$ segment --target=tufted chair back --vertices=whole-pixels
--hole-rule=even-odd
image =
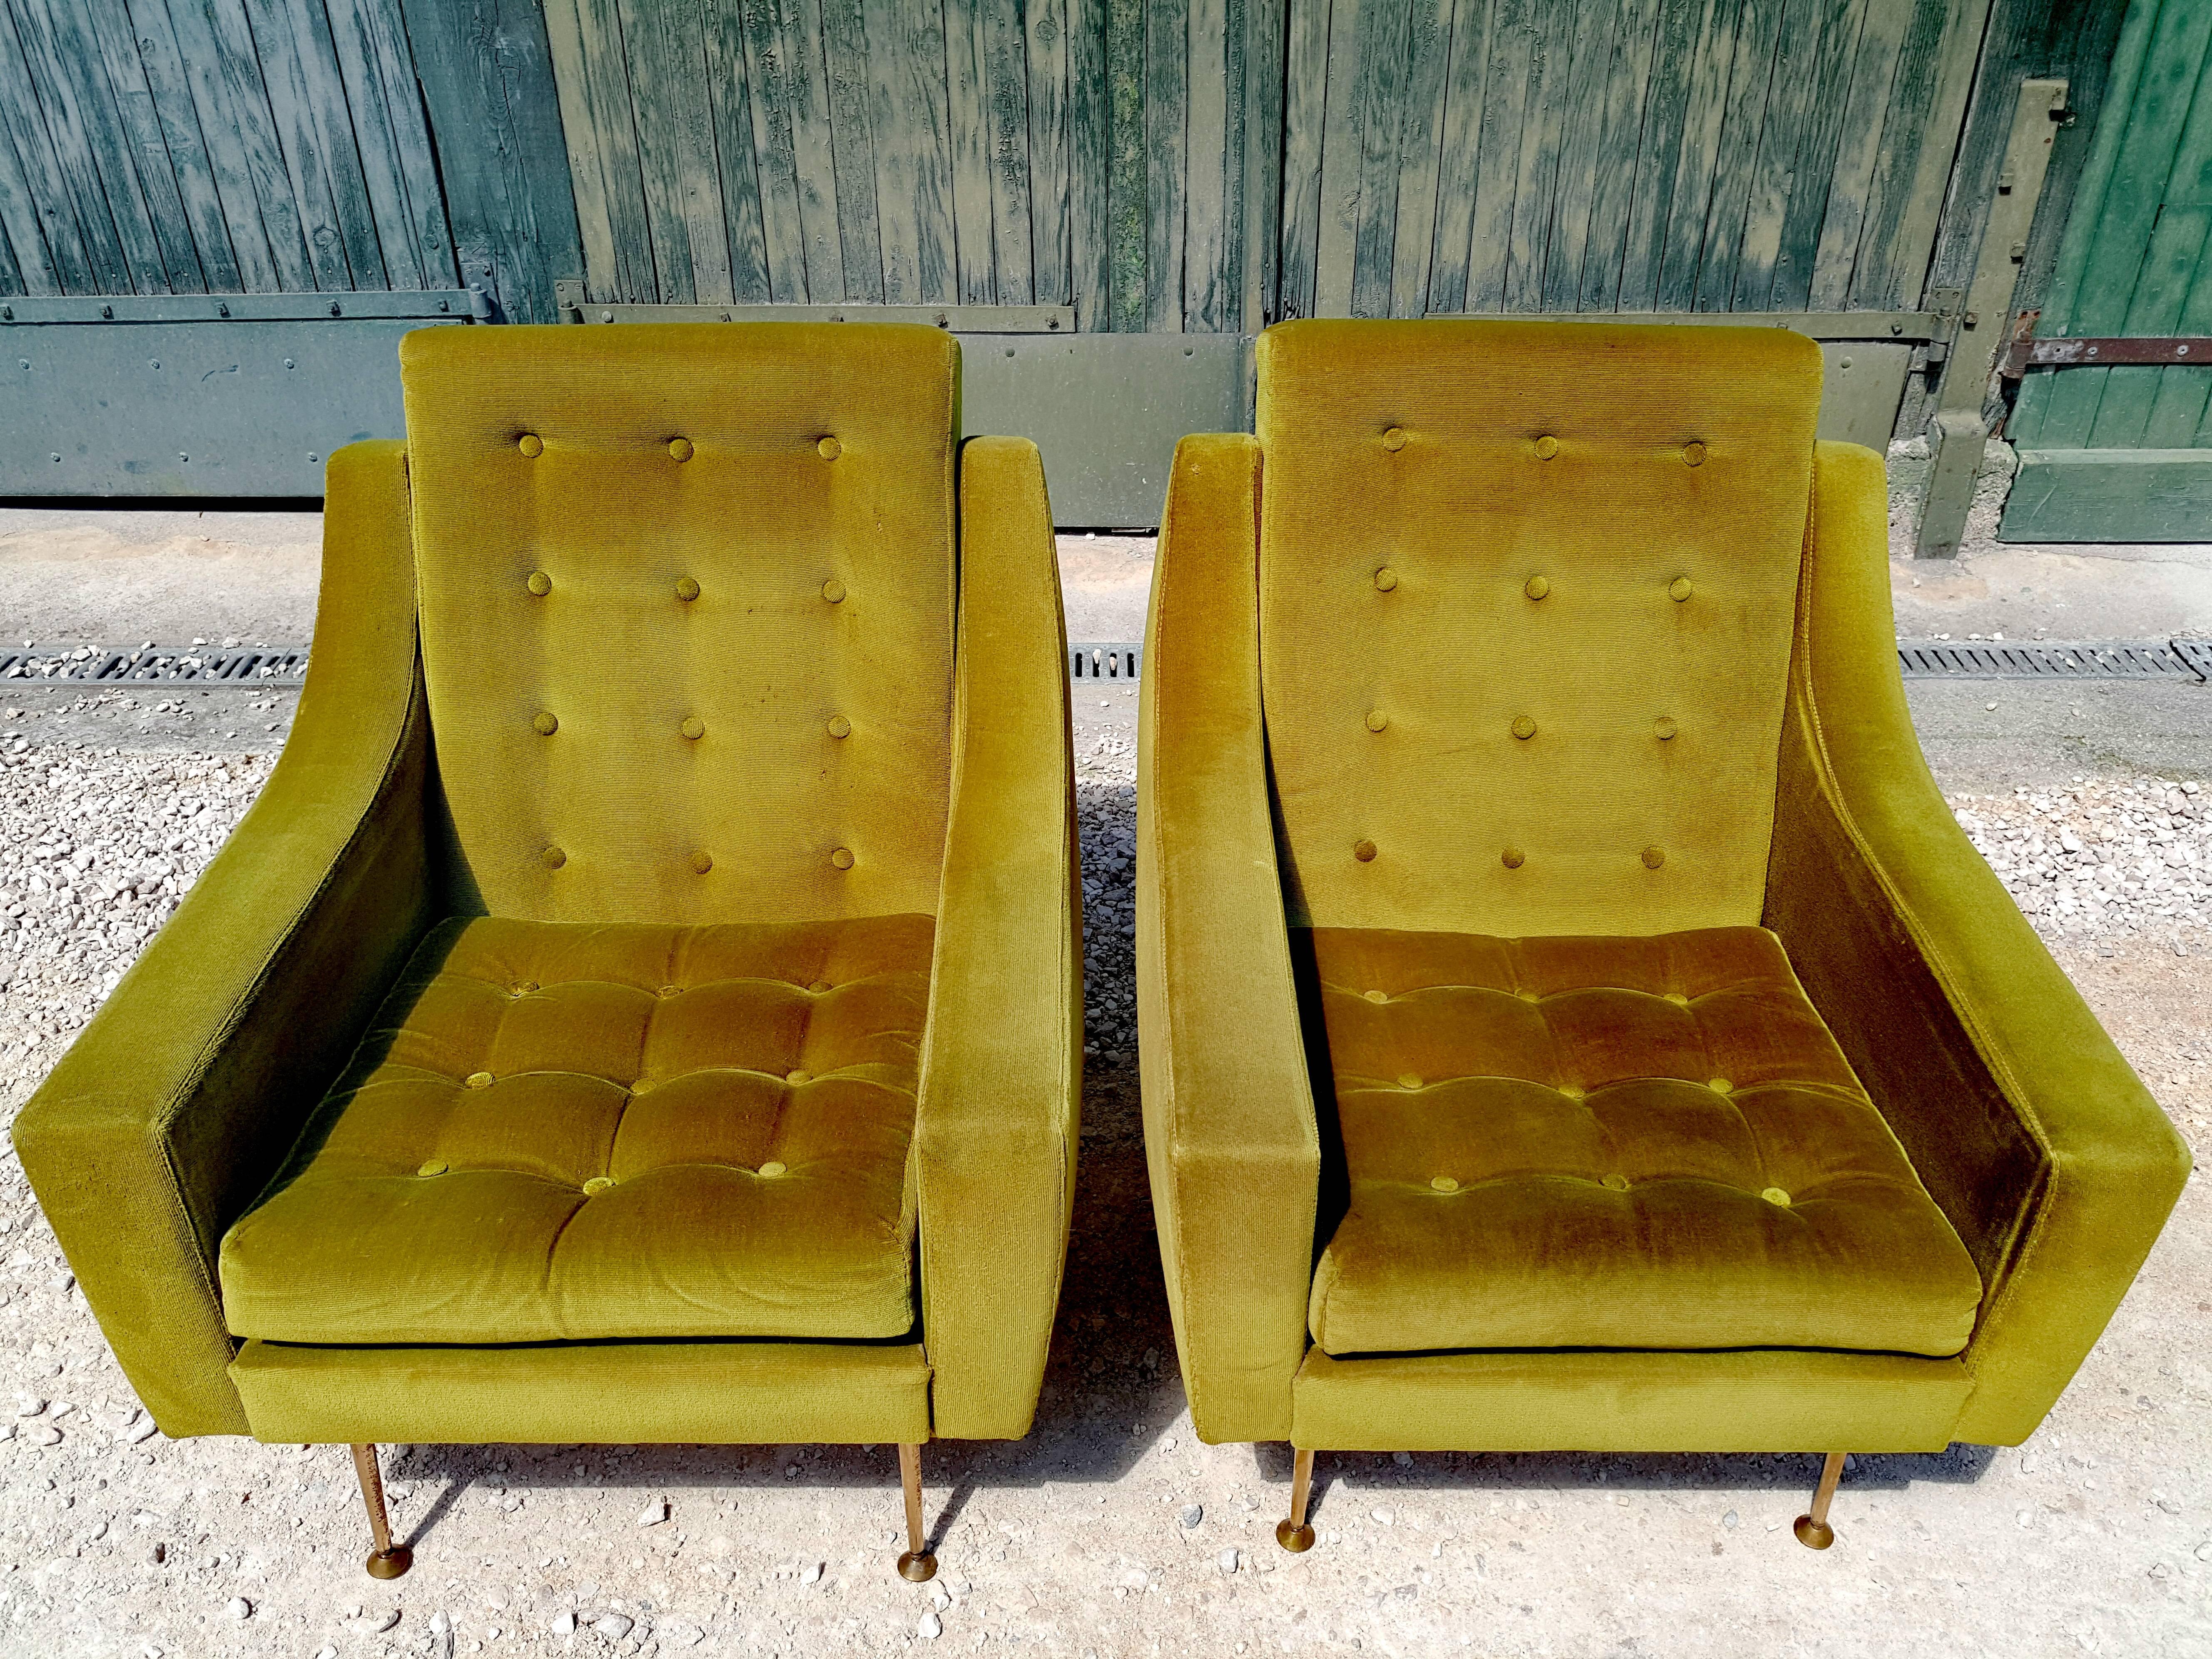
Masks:
[[[1289,908],[1299,924],[1527,935],[1638,934],[1759,921],[1774,807],[1782,716],[1809,498],[1822,358],[1813,341],[1780,331],[1480,321],[1310,322],[1273,328],[1259,342],[1257,430],[1263,454],[1259,592],[1264,703]]]
[[[935,913],[947,811],[956,567],[954,493],[958,348],[937,331],[908,325],[763,325],[425,329],[402,344],[423,666],[434,743],[465,884],[492,914],[530,920],[694,923]]]

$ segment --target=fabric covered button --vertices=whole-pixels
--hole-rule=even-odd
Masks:
[[[1398,1085],[1401,1089],[1411,1091],[1422,1088],[1422,1080],[1419,1076],[1411,1073],[1400,1074],[1396,1080]]]
[[[1524,988],[1516,994],[1520,1000],[1527,1003],[1534,1004],[1542,1000],[1539,994],[1532,989]]]
[[[702,721],[695,716],[688,716],[680,723],[679,731],[686,739],[696,741],[703,737],[705,729]]]
[[[1682,458],[1686,465],[1695,468],[1703,465],[1706,458],[1706,447],[1702,441],[1693,441],[1685,446],[1682,451]]]
[[[1708,1085],[1714,1092],[1724,1095],[1732,1093],[1734,1085],[1731,1080],[1723,1077],[1717,1077],[1710,1080]]]
[[[1432,1189],[1439,1193],[1449,1194],[1458,1190],[1459,1185],[1455,1178],[1447,1175],[1439,1175],[1431,1177],[1429,1184]]]
[[[1601,1184],[1611,1190],[1623,1192],[1628,1190],[1631,1184],[1626,1176],[1617,1172],[1606,1174],[1602,1178]]]
[[[1394,426],[1386,429],[1382,434],[1382,441],[1385,450],[1395,453],[1402,450],[1407,441],[1407,434],[1402,428]]]
[[[1522,848],[1510,845],[1501,852],[1501,862],[1506,869],[1517,869],[1522,867],[1525,861],[1525,854]]]
[[[612,1178],[602,1176],[591,1178],[583,1183],[581,1190],[586,1196],[596,1196],[611,1188],[617,1184]]]
[[[1580,1102],[1587,1098],[1586,1091],[1580,1086],[1570,1085],[1562,1085],[1558,1091],[1569,1101]]]
[[[447,1172],[449,1166],[445,1161],[435,1159],[424,1161],[418,1168],[416,1173],[418,1176],[431,1177]]]
[[[1677,992],[1665,994],[1664,1000],[1679,1006],[1687,1007],[1690,1000],[1686,994]]]
[[[519,981],[509,986],[510,994],[518,997],[533,994],[540,988],[536,981]]]
[[[636,1079],[629,1085],[628,1092],[633,1096],[651,1092],[656,1085],[653,1079],[641,1078]]]
[[[1786,1190],[1775,1187],[1770,1187],[1762,1190],[1760,1196],[1765,1201],[1778,1206],[1787,1207],[1792,1203],[1791,1196]]]
[[[846,586],[842,581],[834,577],[824,582],[821,589],[822,596],[830,604],[840,604],[846,596]]]
[[[668,446],[668,453],[672,459],[679,463],[686,462],[692,458],[695,453],[694,447],[689,440],[678,437],[671,441]]]
[[[787,1073],[786,1079],[787,1083],[794,1086],[805,1085],[812,1080],[812,1074],[803,1069],[793,1069]]]
[[[1390,568],[1386,566],[1376,569],[1373,578],[1374,585],[1379,591],[1387,592],[1394,590],[1398,584],[1398,574]]]
[[[1372,861],[1376,858],[1377,850],[1374,842],[1370,840],[1363,839],[1355,843],[1352,851],[1356,860],[1362,862]]]
[[[1389,1000],[1387,994],[1380,989],[1370,989],[1363,994],[1365,1000],[1371,1003],[1379,1004],[1386,1003]]]
[[[524,434],[518,439],[518,449],[525,458],[535,459],[543,453],[544,445],[539,437],[533,434]]]
[[[1663,866],[1666,855],[1662,848],[1655,845],[1644,847],[1640,854],[1641,861],[1646,868],[1656,871]]]
[[[1533,601],[1540,601],[1546,598],[1550,591],[1550,585],[1547,579],[1540,575],[1530,576],[1524,585],[1524,594]]]
[[[1556,456],[1559,449],[1559,444],[1555,436],[1546,434],[1537,438],[1533,446],[1535,455],[1540,459],[1548,459]]]
[[[1536,731],[1536,724],[1531,717],[1525,715],[1514,719],[1510,728],[1514,738],[1525,741],[1534,737]]]
[[[655,994],[663,1000],[675,997],[682,994],[683,988],[674,984],[666,984],[659,988]]]
[[[542,570],[535,570],[529,574],[526,580],[526,587],[532,596],[543,597],[550,592],[552,583],[549,574]]]
[[[1662,742],[1670,741],[1676,736],[1678,728],[1675,721],[1671,717],[1661,716],[1655,721],[1653,729],[1655,737]]]
[[[550,870],[558,870],[565,865],[568,858],[563,850],[556,847],[548,847],[542,852],[541,860],[545,867]]]
[[[693,853],[690,861],[693,872],[702,875],[710,872],[714,865],[710,854],[702,850]]]
[[[834,716],[828,721],[826,730],[834,739],[843,739],[848,736],[852,728],[849,720],[841,714]]]
[[[1691,596],[1693,591],[1692,585],[1687,578],[1679,576],[1670,582],[1668,591],[1670,597],[1678,603],[1685,601]]]
[[[830,981],[818,979],[810,983],[806,988],[809,992],[817,994],[825,994],[833,988]]]
[[[680,602],[689,603],[696,599],[701,592],[700,584],[695,580],[688,576],[678,580],[674,591]]]
[[[825,435],[819,440],[816,447],[817,454],[826,461],[834,461],[842,453],[842,442],[835,436]]]
[[[759,1176],[766,1178],[774,1178],[784,1176],[787,1172],[787,1167],[782,1162],[771,1160],[760,1165],[757,1171]]]
[[[468,1075],[465,1080],[466,1087],[474,1090],[480,1090],[490,1086],[494,1081],[494,1074],[486,1071],[479,1071]]]
[[[832,851],[830,860],[835,868],[842,871],[852,869],[854,863],[854,856],[849,849],[840,846]]]
[[[1385,730],[1389,723],[1388,714],[1378,709],[1369,711],[1364,719],[1366,728],[1371,732],[1378,733]]]
[[[541,736],[550,736],[557,731],[559,723],[557,718],[549,711],[541,711],[534,715],[532,722],[532,729]]]

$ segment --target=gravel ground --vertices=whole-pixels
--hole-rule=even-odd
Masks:
[[[891,1573],[899,1513],[890,1448],[393,1447],[386,1455],[396,1523],[417,1551],[410,1577],[380,1585],[361,1573],[367,1533],[344,1449],[165,1439],[138,1411],[9,1155],[0,1154],[0,1652],[106,1656],[766,1655],[1011,1648],[1075,1659],[1182,1652],[1888,1653],[1906,1628],[1931,1647],[1964,1652],[2212,1654],[2212,1374],[2203,1359],[2212,1215],[2198,1182],[2112,1330],[2029,1448],[1856,1459],[1837,1503],[1838,1547],[1815,1557],[1790,1539],[1816,1458],[1326,1455],[1319,1462],[1318,1548],[1294,1559],[1271,1543],[1289,1476],[1284,1448],[1199,1445],[1176,1379],[1144,1178],[1130,960],[1134,738],[1118,704],[1107,724],[1086,705],[1079,734],[1079,810],[1085,856],[1089,1078],[1074,1243],[1037,1430],[1017,1446],[938,1444],[924,1458],[941,1577],[915,1588]],[[23,742],[0,715],[0,1115],[12,1115],[222,839],[267,775],[269,757]],[[1954,804],[2196,1146],[2211,1145],[2212,889],[2202,798],[2144,779]]]

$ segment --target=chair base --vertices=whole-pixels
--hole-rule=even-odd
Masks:
[[[897,1570],[902,1579],[917,1583],[929,1582],[937,1573],[937,1561],[933,1554],[927,1552],[908,1551],[901,1554],[897,1562]]]
[[[365,1569],[369,1576],[379,1580],[392,1580],[404,1576],[411,1567],[413,1557],[410,1549],[403,1546],[394,1546],[388,1549],[372,1552],[366,1559]]]
[[[1279,1523],[1275,1534],[1278,1544],[1287,1552],[1299,1554],[1311,1548],[1315,1540],[1314,1530],[1308,1522],[1314,1454],[1311,1449],[1296,1449],[1294,1455],[1291,1512],[1288,1518]]]
[[[1832,1545],[1835,1535],[1832,1528],[1826,1523],[1814,1521],[1810,1514],[1797,1516],[1793,1529],[1796,1536],[1801,1543],[1812,1549],[1825,1550]]]
[[[1279,1523],[1275,1534],[1276,1540],[1282,1548],[1289,1553],[1302,1553],[1312,1548],[1316,1537],[1314,1528],[1309,1524],[1295,1524],[1286,1518]]]
[[[1826,1550],[1833,1544],[1835,1534],[1826,1518],[1843,1468],[1845,1453],[1833,1452],[1826,1455],[1811,1510],[1796,1520],[1793,1529],[1797,1540],[1810,1549]]]

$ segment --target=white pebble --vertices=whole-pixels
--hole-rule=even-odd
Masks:
[[[633,1629],[634,1621],[623,1614],[611,1612],[596,1620],[592,1626],[593,1630],[610,1642],[618,1641]]]
[[[1218,1560],[1220,1571],[1225,1574],[1233,1574],[1237,1569],[1239,1559],[1239,1552],[1234,1548],[1228,1548],[1220,1552]]]
[[[239,1620],[243,1620],[250,1617],[253,1610],[252,1604],[243,1597],[233,1598],[228,1604],[226,1610],[230,1618]]]
[[[574,1612],[564,1612],[554,1617],[550,1626],[551,1632],[557,1637],[567,1637],[574,1634],[577,1628],[578,1621]]]
[[[917,1623],[917,1632],[923,1638],[934,1639],[942,1635],[943,1625],[940,1617],[934,1610],[922,1614]]]
[[[669,1505],[665,1499],[660,1499],[649,1504],[638,1517],[636,1525],[641,1528],[648,1528],[663,1523],[669,1517]]]

